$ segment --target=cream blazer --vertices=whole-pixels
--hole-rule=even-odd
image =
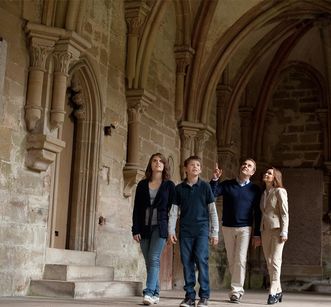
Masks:
[[[261,224],[260,229],[262,231],[267,229],[271,229],[280,228],[280,233],[284,232],[288,233],[289,218],[288,207],[288,202],[287,191],[283,188],[272,188],[267,195],[266,189],[262,195],[260,203],[260,207],[262,214]]]

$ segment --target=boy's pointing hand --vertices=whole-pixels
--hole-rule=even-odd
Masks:
[[[220,168],[219,170],[218,163],[215,163],[215,168],[213,174],[213,178],[214,180],[218,180],[221,176],[222,175],[222,171]]]

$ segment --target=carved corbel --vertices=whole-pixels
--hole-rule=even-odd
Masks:
[[[191,64],[194,53],[194,50],[188,46],[175,46],[175,55],[177,67],[176,74],[176,104],[175,115],[177,121],[181,119],[183,115],[184,98],[185,78],[187,67]]]
[[[41,134],[31,134],[27,136],[27,148],[26,165],[31,169],[39,172],[46,171],[48,167],[51,163],[55,161],[57,153],[60,153],[65,146],[65,142],[53,137]]]
[[[131,196],[133,186],[142,178],[144,174],[144,170],[139,161],[140,141],[140,127],[141,115],[144,111],[147,106],[154,102],[156,98],[152,94],[145,90],[128,90],[127,93],[128,115],[128,132],[127,155],[127,162],[123,170],[124,178],[124,196],[127,197]]]
[[[128,27],[128,31],[127,52],[126,75],[128,82],[128,88],[132,88],[136,72],[136,66],[138,47],[138,43],[139,35],[142,31],[141,30],[149,13],[151,8],[143,1],[125,1],[125,16]]]

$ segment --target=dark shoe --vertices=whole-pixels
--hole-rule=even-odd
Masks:
[[[239,304],[240,302],[241,296],[242,295],[238,296],[234,294],[232,296],[231,294],[230,301],[231,303],[235,303]]]
[[[182,307],[188,307],[195,306],[195,299],[187,298],[185,298],[180,304],[179,306]]]
[[[271,295],[269,294],[267,302],[267,304],[274,304],[278,302],[278,298],[276,293],[276,295]]]
[[[208,307],[208,299],[206,298],[200,298],[199,303],[198,301],[197,307]]]
[[[283,293],[281,292],[279,293],[276,294],[276,295],[278,299],[278,302],[282,302]]]

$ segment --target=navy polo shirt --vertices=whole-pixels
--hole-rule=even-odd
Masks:
[[[186,237],[207,236],[208,238],[209,232],[209,211],[208,204],[213,203],[215,200],[209,183],[204,181],[199,178],[197,182],[192,186],[188,185],[186,180],[176,186],[176,193],[177,205],[180,209],[179,231],[181,237]]]

